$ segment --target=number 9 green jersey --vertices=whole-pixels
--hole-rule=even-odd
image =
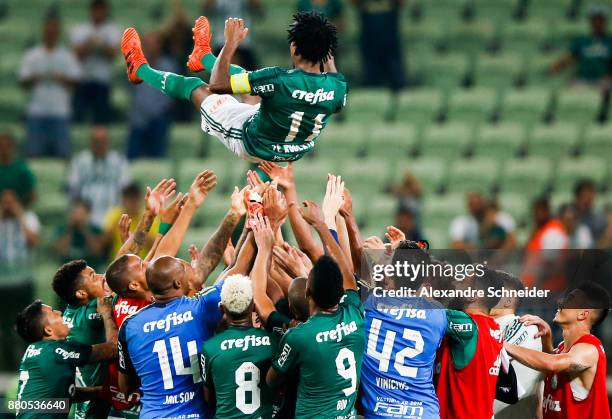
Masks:
[[[285,70],[279,67],[270,67],[255,71],[232,75],[231,80],[234,93],[248,93],[262,97],[259,111],[244,124],[242,135],[246,151],[252,156],[271,161],[290,161],[297,160],[314,148],[315,141],[327,124],[331,114],[338,112],[346,104],[347,84],[343,75],[339,73],[311,73],[298,69]]]
[[[319,313],[310,317],[308,321],[288,330],[283,336],[279,345],[279,352],[272,365],[280,374],[285,375],[293,371],[300,377],[297,392],[296,418],[356,418],[355,406],[365,342],[364,329],[364,312],[358,293],[354,290],[348,290],[334,313]]]
[[[216,418],[242,418],[246,417],[261,418],[272,418],[277,409],[275,393],[266,385],[266,375],[276,349],[276,339],[274,335],[264,330],[252,327],[240,327],[232,326],[204,343],[200,359],[203,378],[205,385],[216,396]]]

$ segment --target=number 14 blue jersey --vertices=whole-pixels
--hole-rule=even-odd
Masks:
[[[367,344],[361,372],[362,404],[366,418],[377,418],[431,419],[439,417],[439,404],[432,381],[435,356],[447,326],[446,311],[439,305],[421,298],[407,298],[375,297],[371,294],[365,303],[366,331]]]
[[[199,360],[199,350],[205,341],[211,337],[222,315],[219,309],[221,282],[204,290],[194,297],[181,297],[164,304],[158,303],[151,304],[125,320],[119,332],[119,368],[122,372],[138,376],[140,380],[142,410],[139,418],[191,419],[205,417],[206,408],[203,396],[203,386]]]

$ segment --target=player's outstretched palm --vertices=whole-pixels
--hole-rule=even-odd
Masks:
[[[236,47],[242,43],[248,34],[248,28],[246,28],[243,19],[235,18],[228,18],[225,22],[224,35],[226,43]]]
[[[176,180],[172,179],[163,179],[152,189],[148,186],[145,199],[146,210],[156,215],[158,215],[160,211],[163,207],[166,201],[170,199],[175,194]]]
[[[397,228],[393,226],[388,226],[387,228],[387,232],[385,236],[389,241],[390,242],[393,249],[397,248],[400,242],[406,239],[405,235],[402,231]]]
[[[125,214],[122,214],[119,220],[118,225],[120,236],[122,243],[125,243],[128,239],[130,235],[130,228],[132,220],[129,216],[130,215],[123,213]]]
[[[320,207],[313,201],[308,200],[303,202],[303,207],[299,209],[301,214],[305,221],[311,225],[324,224],[325,222],[324,216],[322,211]]]
[[[195,179],[190,188],[189,193],[189,199],[198,207],[203,203],[205,199],[208,194],[217,184],[217,177],[215,173],[211,170],[203,170]]]
[[[272,162],[266,161],[262,161],[258,167],[266,173],[266,175],[272,179],[277,179],[278,185],[284,188],[288,188],[294,184],[294,180],[292,167],[292,163],[290,162],[284,167]]]
[[[327,225],[331,228],[335,228],[335,218],[343,204],[344,200],[344,183],[341,178],[342,177],[329,174],[327,183],[326,192],[322,205],[322,209]]]
[[[180,212],[188,197],[189,196],[179,193],[174,200],[168,206],[163,206],[159,213],[160,221],[170,224],[173,224]]]
[[[255,223],[253,224],[252,229],[257,247],[261,250],[265,249],[269,251],[271,250],[274,243],[274,235],[269,218],[260,214],[257,214]]]

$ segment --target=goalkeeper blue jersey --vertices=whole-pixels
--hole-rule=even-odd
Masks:
[[[202,291],[194,297],[181,297],[166,303],[153,303],[126,319],[119,330],[119,368],[122,372],[138,376],[140,380],[142,410],[140,414],[141,419],[156,418],[179,419],[213,417],[208,414],[203,395],[203,385],[199,359],[199,350],[207,339],[213,336],[216,327],[222,316],[219,306],[222,281],[217,284]]]
[[[433,369],[436,352],[445,333],[447,325],[446,313],[442,306],[422,298],[407,298],[375,297],[370,294],[365,304],[367,349],[364,356],[361,374],[362,404],[366,418],[385,418],[428,419],[439,418],[439,404],[433,384]]]

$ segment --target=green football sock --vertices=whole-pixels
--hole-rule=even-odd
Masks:
[[[145,83],[173,98],[179,99],[190,100],[192,91],[198,87],[207,83],[198,78],[192,77],[187,77],[168,72],[156,70],[152,68],[147,64],[143,64],[138,69],[136,73]]]
[[[211,73],[217,58],[217,57],[210,53],[203,56],[201,61],[204,67],[207,71]],[[245,69],[237,65],[231,64],[230,66],[229,73],[230,75],[239,74],[247,71]]]

